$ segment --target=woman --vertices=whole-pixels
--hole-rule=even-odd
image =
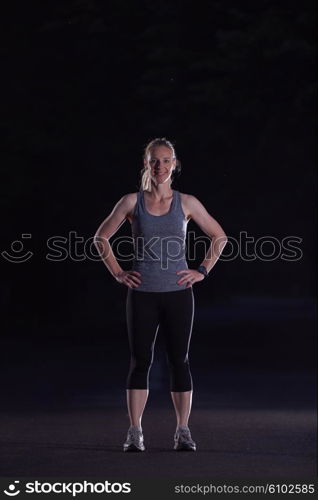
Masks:
[[[206,210],[196,197],[174,190],[171,186],[174,175],[180,172],[180,162],[177,160],[173,144],[165,138],[158,138],[151,141],[146,147],[144,153],[144,164],[139,192],[126,194],[117,203],[110,214],[97,230],[94,240],[107,268],[118,282],[128,287],[126,306],[126,316],[131,359],[126,388],[130,425],[123,451],[145,451],[141,421],[149,392],[149,374],[152,363],[157,332],[160,324],[164,336],[170,373],[170,388],[177,419],[177,425],[174,437],[174,449],[196,451],[196,444],[192,439],[188,423],[192,402],[193,384],[189,365],[188,352],[192,329],[194,308],[193,284],[202,281],[208,274],[218,259],[227,241],[226,235],[220,225]],[[210,246],[202,263],[197,269],[189,269],[185,256],[185,243],[187,223],[191,219],[197,223],[201,230],[212,239]],[[131,223],[135,254],[131,270],[126,271],[121,268],[112,251],[108,240],[118,229],[126,218]]]

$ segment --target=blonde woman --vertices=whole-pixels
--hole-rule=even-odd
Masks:
[[[142,417],[149,393],[149,374],[153,359],[155,342],[159,326],[164,338],[170,377],[170,391],[175,410],[177,423],[174,438],[174,450],[196,451],[196,444],[192,438],[188,424],[192,403],[193,385],[189,362],[189,348],[192,330],[194,310],[194,300],[193,285],[205,279],[218,259],[226,243],[227,238],[222,228],[195,196],[181,193],[172,188],[173,178],[181,169],[173,144],[165,138],[156,138],[145,147],[141,177],[140,191],[124,195],[117,203],[110,214],[100,226],[95,235],[95,243],[106,266],[114,278],[120,283],[128,287],[126,303],[126,315],[128,335],[131,358],[126,387],[128,412],[130,421],[127,437],[123,447],[124,451],[144,451],[145,447],[142,426]],[[211,239],[211,243],[203,261],[197,269],[189,269],[185,255],[185,244],[187,224],[191,218]],[[134,257],[131,270],[123,270],[114,255],[108,240],[118,229],[125,220],[130,221],[134,245]]]

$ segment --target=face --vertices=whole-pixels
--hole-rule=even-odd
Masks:
[[[172,172],[176,165],[176,161],[173,157],[173,152],[169,147],[163,146],[158,146],[153,148],[148,156],[147,166],[150,170],[150,175],[152,180],[157,184],[166,183],[170,179]]]

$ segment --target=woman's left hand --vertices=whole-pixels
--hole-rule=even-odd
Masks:
[[[177,284],[182,285],[186,283],[187,283],[186,289],[196,282],[201,281],[205,278],[204,274],[203,274],[196,270],[192,269],[183,269],[185,270],[180,270],[175,273],[177,274],[181,274],[183,275],[180,280],[177,281]]]

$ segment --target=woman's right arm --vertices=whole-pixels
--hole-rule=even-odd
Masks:
[[[136,201],[136,194],[130,193],[123,196],[117,203],[110,214],[102,223],[97,230],[94,236],[94,243],[103,261],[107,268],[116,280],[126,285],[130,288],[138,286],[141,282],[138,277],[141,274],[136,271],[123,271],[113,253],[109,240],[118,230],[125,221],[129,212],[131,212]]]

